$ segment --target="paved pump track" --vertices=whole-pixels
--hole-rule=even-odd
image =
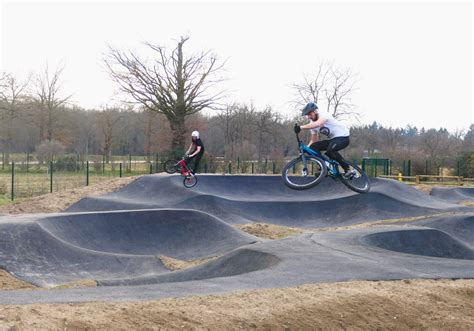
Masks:
[[[180,176],[151,175],[142,177],[119,191],[99,197],[82,199],[63,213],[0,217],[0,266],[15,276],[42,287],[54,286],[86,279],[94,279],[99,287],[42,291],[0,291],[0,303],[69,302],[104,300],[141,300],[204,294],[226,293],[238,290],[294,286],[309,283],[355,280],[388,280],[414,278],[474,278],[474,209],[456,202],[474,200],[473,190],[458,188],[435,190],[431,196],[396,181],[378,179],[372,181],[372,190],[367,194],[355,194],[336,181],[326,180],[316,187],[306,191],[294,191],[284,186],[280,178],[275,176],[199,176],[199,184],[191,189],[183,188]],[[278,240],[261,239],[241,231],[233,225],[261,222],[308,229],[306,233]],[[182,260],[210,259],[200,265],[173,272],[163,264],[161,256]],[[395,219],[400,220],[375,227],[349,227],[356,224]],[[332,231],[317,231],[326,228],[348,226],[348,230]]]

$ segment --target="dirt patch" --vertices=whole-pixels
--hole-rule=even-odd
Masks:
[[[294,235],[300,234],[306,231],[301,228],[290,227],[270,224],[264,223],[251,223],[249,224],[240,224],[235,226],[243,231],[255,236],[263,238],[272,239],[279,239]]]
[[[207,262],[215,259],[218,257],[213,257],[204,259],[192,260],[189,261],[176,259],[162,255],[159,258],[165,266],[167,268],[173,271],[180,270],[196,266]]]
[[[80,280],[72,282],[57,286],[52,287],[52,288],[57,289],[67,289],[76,288],[93,287],[97,287],[97,281],[90,279],[83,279],[85,280]]]
[[[422,184],[415,184],[411,186],[417,189],[430,195],[433,187],[432,185]]]
[[[6,271],[2,269],[0,269],[0,290],[26,290],[37,289],[39,288],[27,282],[18,279],[14,277],[9,273]]]
[[[98,302],[71,304],[2,305],[0,313],[0,329],[116,329],[120,330],[135,329],[209,329],[213,330],[232,329],[255,329],[264,330],[279,329],[421,329],[472,330],[474,326],[474,280],[405,280],[403,281],[358,281],[329,284],[313,284],[289,288],[248,291],[231,294],[183,298],[179,299],[171,298],[157,301],[108,303]]]

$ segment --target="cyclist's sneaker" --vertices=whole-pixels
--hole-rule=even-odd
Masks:
[[[346,179],[350,179],[349,180],[353,178],[356,174],[355,170],[351,170],[350,169],[346,170],[344,174],[343,173],[343,177]]]

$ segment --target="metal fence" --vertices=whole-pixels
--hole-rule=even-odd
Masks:
[[[0,170],[0,200],[11,200],[28,197],[91,185],[107,179],[158,173],[164,171],[164,160],[147,161],[143,159],[134,159],[130,158],[126,161],[112,161],[108,162],[104,159],[100,161],[70,162],[59,161],[46,163],[32,162],[12,162],[8,164],[2,164]],[[241,174],[280,174],[287,160],[270,160],[266,159],[261,162],[253,161],[240,161],[234,162],[215,159],[201,161],[197,172],[204,173]]]
[[[104,180],[116,177],[134,176],[164,172],[163,165],[165,160],[157,157],[152,160],[143,156],[135,157],[129,156],[113,157],[108,160],[104,157],[97,156],[88,161],[74,161],[62,159],[54,162],[44,163],[31,161],[28,157],[24,160],[6,164],[2,163],[0,169],[0,200],[13,200],[17,198],[30,197],[94,184]],[[350,160],[360,165],[365,172],[371,177],[388,176],[394,176],[441,175],[446,176],[450,175],[461,176],[465,165],[458,163],[455,167],[434,169],[434,165],[428,160],[420,163],[409,160],[396,160],[372,158],[365,158],[361,160]],[[235,162],[226,161],[222,158],[202,159],[198,171],[202,173],[241,174],[280,174],[285,164],[290,160],[289,158],[276,160],[265,159],[260,162],[254,161],[241,161],[239,157]]]

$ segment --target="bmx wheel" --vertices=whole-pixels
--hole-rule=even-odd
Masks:
[[[178,161],[174,160],[167,160],[164,164],[164,171],[168,173],[168,174],[172,174],[177,172],[178,170]]]
[[[186,176],[183,180],[183,184],[186,188],[190,188],[195,186],[196,185],[198,180],[196,176],[192,174],[188,176]]]

